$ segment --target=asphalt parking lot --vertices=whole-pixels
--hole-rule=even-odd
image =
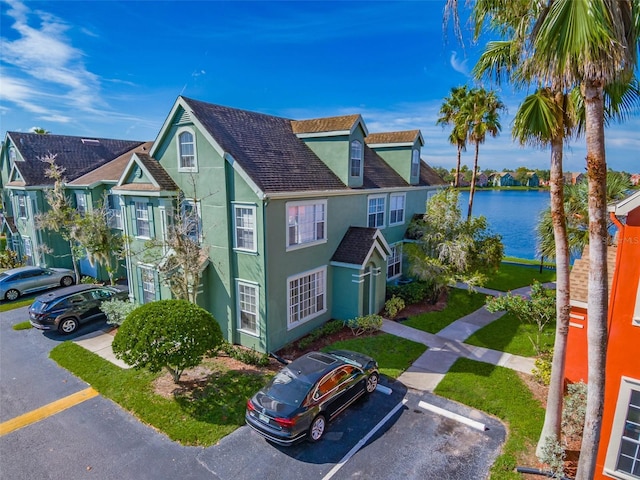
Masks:
[[[210,448],[183,447],[143,424],[108,399],[97,396],[49,417],[0,437],[0,478],[13,480],[42,478],[57,479],[95,478],[100,479],[219,479],[223,480],[262,479],[418,479],[461,480],[485,478],[505,438],[504,426],[491,417],[427,393],[408,391],[400,382],[387,382],[384,378],[382,384],[391,388],[391,394],[377,392],[353,405],[330,424],[324,438],[317,444],[304,443],[291,447],[281,447],[271,444],[247,427],[242,427]],[[47,357],[50,349],[70,337],[43,334],[38,330],[13,331],[10,326],[25,319],[26,308],[0,314],[0,422],[5,422],[17,416],[89,387]],[[487,429],[481,430],[427,410],[421,406],[427,403],[484,424]],[[77,335],[88,333],[98,327],[86,326]]]

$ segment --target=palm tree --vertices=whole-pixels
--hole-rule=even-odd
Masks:
[[[505,110],[505,105],[501,102],[493,91],[488,91],[483,88],[473,88],[469,93],[462,110],[456,121],[462,128],[466,128],[468,141],[475,145],[474,164],[471,181],[467,219],[469,221],[472,215],[473,199],[475,192],[475,186],[478,167],[479,145],[485,142],[487,134],[496,137],[501,130],[499,111]]]
[[[46,135],[50,133],[51,132],[41,127],[32,127],[31,130],[32,133]]]
[[[469,93],[467,86],[462,86],[451,89],[451,95],[445,98],[440,110],[440,116],[435,124],[444,126],[447,125],[454,125],[448,138],[449,142],[457,147],[457,158],[456,171],[454,181],[454,188],[459,188],[459,182],[461,159],[461,152],[466,149],[467,125],[456,121],[457,116],[459,116],[465,102]]]
[[[593,478],[600,435],[604,402],[608,301],[607,262],[606,160],[604,142],[604,86],[618,82],[629,82],[637,65],[638,43],[640,36],[640,4],[630,0],[552,0],[542,12],[531,36],[531,55],[525,65],[525,69],[531,69],[541,81],[550,82],[560,80],[563,86],[580,85],[585,108],[585,128],[587,152],[589,239],[590,264],[588,290],[588,305],[589,319],[587,332],[588,354],[588,389],[586,415],[581,451],[576,479]]]

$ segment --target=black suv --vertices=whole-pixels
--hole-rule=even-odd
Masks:
[[[70,334],[77,330],[79,325],[95,320],[107,318],[100,308],[100,304],[104,301],[113,299],[128,300],[128,287],[119,285],[109,286],[81,284],[60,289],[38,296],[29,309],[30,322],[33,327],[43,330],[57,330],[63,334]]]

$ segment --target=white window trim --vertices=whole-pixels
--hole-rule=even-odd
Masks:
[[[321,267],[294,275],[287,278],[286,290],[287,300],[287,330],[290,331],[306,323],[311,320],[320,316],[327,312],[327,305],[328,301],[327,296],[327,269],[326,265]],[[291,318],[291,309],[292,305],[291,300],[291,288],[290,286],[291,282],[307,276],[320,273],[321,271],[323,275],[322,289],[324,297],[324,303],[322,309],[311,314],[306,317],[301,318],[292,323]]]
[[[16,210],[18,218],[23,219],[28,219],[29,212],[28,211],[28,207],[27,196],[18,194],[14,196],[16,197]],[[21,213],[21,207],[20,202],[21,198],[24,203],[24,217]]]
[[[86,196],[84,192],[75,192],[76,209],[80,215],[84,215],[86,214],[88,209],[87,204],[87,200]]]
[[[286,218],[285,225],[286,230],[285,233],[286,251],[292,251],[317,245],[327,243],[328,233],[328,215],[327,200],[306,200],[304,201],[287,202],[285,205],[285,214]],[[324,237],[313,241],[297,244],[289,245],[289,216],[288,212],[290,207],[307,206],[311,205],[323,205],[324,209]]]
[[[252,253],[257,253],[257,208],[255,204],[233,203],[233,242],[234,250],[239,252]],[[239,208],[244,209],[248,209],[252,211],[253,223],[252,239],[253,247],[252,249],[241,247],[238,246],[237,227],[238,229],[236,210]]]
[[[618,393],[618,397],[614,416],[610,438],[605,459],[604,470],[605,474],[614,478],[624,480],[637,480],[637,477],[617,470],[616,469],[624,425],[628,412],[630,395],[632,390],[640,391],[640,379],[636,379],[628,377],[622,376]]]
[[[203,231],[201,211],[201,204],[200,200],[187,199],[183,199],[180,206],[182,215],[184,221],[185,215],[185,209],[184,207],[186,203],[191,206],[195,211],[198,223],[198,240],[197,238],[198,243],[202,243],[203,239]]]
[[[387,216],[386,218],[387,199],[387,195],[372,195],[367,197],[367,211],[366,224],[369,228],[369,218],[371,214],[370,209],[370,201],[376,199],[382,198],[384,202],[383,204],[382,213],[383,216],[381,225],[376,225],[370,228],[381,228],[379,229],[385,228],[386,222]],[[376,212],[376,214],[380,212]]]
[[[349,175],[354,178],[358,178],[362,176],[363,170],[363,157],[364,152],[362,142],[358,140],[354,140],[350,142],[350,152],[349,171]],[[359,161],[359,167],[358,172],[357,176],[352,174],[353,168],[353,163],[354,159]],[[354,155],[354,145],[358,144],[359,150],[359,155],[357,156]]]
[[[180,127],[176,132],[176,136],[177,162],[178,172],[191,172],[198,173],[198,164],[197,147],[196,134],[193,128],[187,127]],[[180,135],[185,132],[191,133],[193,139],[194,159],[194,167],[183,167],[181,164]]]
[[[388,256],[387,273],[390,265],[391,265],[390,261],[393,257],[393,252],[398,250],[399,248],[399,261],[393,264],[395,265],[396,263],[400,265],[400,269],[399,273],[390,277],[388,275],[387,280],[392,280],[398,278],[402,276],[402,242],[400,242],[393,245],[391,245],[392,251],[392,255]]]
[[[236,280],[236,319],[238,331],[255,337],[260,337],[260,320],[259,307],[260,303],[259,290],[259,284],[244,280]],[[252,331],[244,328],[242,328],[241,318],[242,312],[240,301],[240,286],[246,286],[254,289],[255,293],[255,312],[249,312],[256,315],[256,331]]]
[[[142,296],[139,300],[141,304],[145,304],[145,292],[152,293],[154,297],[154,301],[158,299],[158,292],[156,288],[157,270],[153,266],[145,264],[138,264],[137,266],[140,271],[140,278],[141,284],[140,289],[142,292]],[[145,271],[150,272],[152,278],[153,290],[152,292],[149,290],[145,290],[144,285],[145,287],[144,274]]]
[[[639,281],[637,289],[637,293],[636,297],[635,306],[633,317],[633,325],[638,326],[640,327],[640,281]]]
[[[107,203],[107,207],[108,223],[110,228],[118,230],[124,230],[122,208],[120,195],[111,193],[108,193]],[[116,208],[111,208],[112,203]]]
[[[405,192],[400,194],[390,194],[389,201],[389,226],[400,225],[404,224],[406,217],[406,196]],[[391,216],[392,200],[394,198],[398,198],[403,197],[402,220],[397,222],[391,223],[392,214]]]
[[[411,177],[418,177],[420,174],[420,153],[418,149],[414,149],[412,150],[411,171]],[[414,171],[414,166],[416,169],[415,173]]]
[[[151,239],[151,222],[149,212],[149,208],[148,201],[140,200],[134,200],[133,207],[134,212],[133,213],[133,222],[135,222],[135,226],[136,238],[145,239]],[[146,207],[147,215],[147,224],[149,232],[149,236],[141,235],[139,234],[139,230],[137,222],[138,222],[138,218],[137,214],[138,210],[137,205],[142,203]]]

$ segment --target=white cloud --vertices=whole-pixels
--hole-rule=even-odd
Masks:
[[[450,63],[453,69],[458,72],[466,76],[469,76],[469,69],[467,65],[467,59],[459,59],[457,51],[452,51],[450,58]]]

